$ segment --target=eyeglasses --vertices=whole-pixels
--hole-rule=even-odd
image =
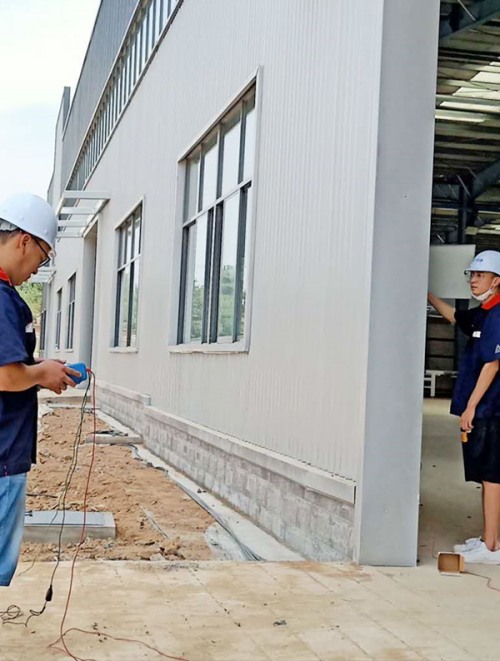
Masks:
[[[45,259],[41,261],[38,268],[46,266],[50,263],[51,259],[55,256],[52,250],[48,253],[47,252],[36,237],[32,235],[30,235],[45,256]]]
[[[487,276],[491,276],[492,274],[488,272],[474,271],[465,271],[464,274],[468,282],[469,282],[473,279],[477,279],[479,280],[483,279]]]

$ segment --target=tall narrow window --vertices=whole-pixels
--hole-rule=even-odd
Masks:
[[[139,287],[139,273],[142,233],[142,208],[140,207],[117,229],[118,252],[117,287],[116,297],[114,347],[137,347]]]
[[[74,337],[75,302],[76,286],[76,273],[69,279],[68,284],[69,292],[67,314],[67,322],[66,345],[67,350],[73,349]]]
[[[255,144],[255,88],[252,88],[223,118],[205,139],[193,149],[184,162],[186,171],[184,199],[184,213],[178,339],[178,343],[234,343],[242,339],[245,329],[247,289],[247,234],[253,175]]]
[[[56,322],[55,345],[55,349],[59,350],[61,345],[61,329],[62,307],[62,289],[57,290],[56,299],[57,304],[56,309]]]

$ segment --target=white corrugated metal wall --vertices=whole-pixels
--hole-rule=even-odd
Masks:
[[[185,0],[86,188],[111,192],[111,200],[99,220],[97,327],[94,367],[101,379],[152,396],[153,406],[355,480],[364,431],[371,241],[380,65],[382,0],[330,0],[220,1]],[[178,282],[177,269],[181,219],[175,215],[179,156],[189,148],[259,67],[260,133],[256,171],[255,240],[251,340],[249,354],[209,355],[172,353],[168,350]],[[115,226],[145,197],[138,352],[110,350],[115,296]],[[63,281],[74,262],[58,261],[58,276]]]

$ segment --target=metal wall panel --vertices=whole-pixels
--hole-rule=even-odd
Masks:
[[[364,432],[370,284],[383,0],[254,0],[184,1],[87,187],[108,190],[112,194],[99,222],[97,277],[95,369],[99,378],[151,396],[154,407],[356,480]],[[249,354],[178,354],[168,350],[177,300],[180,239],[178,160],[260,66],[258,94],[261,99],[253,235],[255,241],[251,339]],[[110,350],[115,298],[115,227],[144,196],[144,230],[139,317],[139,346],[137,352]]]
[[[113,63],[133,13],[139,0],[101,0],[100,6],[80,77],[75,91],[67,124],[65,128],[64,141],[64,153],[62,167],[62,187],[66,185],[83,139],[108,77]]]

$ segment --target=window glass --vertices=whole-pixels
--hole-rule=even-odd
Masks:
[[[185,208],[185,220],[189,219],[196,213],[197,209],[199,174],[199,169],[200,159],[198,155],[197,157],[187,160],[186,181]]]
[[[232,341],[234,330],[235,292],[236,277],[239,210],[239,203],[240,193],[238,192],[229,197],[224,203],[223,212],[222,240],[219,296],[218,336]]]
[[[130,265],[128,265],[119,273],[119,290],[120,294],[119,299],[119,329],[118,336],[119,338],[118,345],[123,347],[127,346],[128,334],[129,305],[130,289]]]
[[[194,226],[190,227],[189,240],[193,244],[191,249],[194,254],[194,266],[192,274],[192,281],[190,284],[192,290],[191,297],[191,309],[189,310],[191,321],[189,331],[189,339],[200,341],[202,334],[203,313],[205,292],[206,244],[207,246],[207,216],[205,213]]]
[[[218,167],[218,146],[216,140],[212,140],[208,145],[203,156],[203,172],[202,195],[202,200],[201,209],[205,209],[210,204],[215,202],[216,196],[217,177]]]
[[[222,137],[223,143],[222,181],[221,196],[228,192],[236,186],[238,182],[240,147],[240,122],[236,121],[234,125],[226,130]]]
[[[243,174],[243,180],[249,179],[253,174],[255,154],[255,122],[256,120],[255,107],[246,114],[245,123],[245,140]]]
[[[133,263],[133,275],[131,281],[132,290],[131,295],[130,329],[130,335],[129,342],[130,346],[136,346],[137,342],[138,309],[139,297],[139,264],[137,261]]]
[[[141,249],[141,215],[136,215],[134,219],[133,229],[134,239],[133,241],[134,245],[134,257],[139,256]]]

